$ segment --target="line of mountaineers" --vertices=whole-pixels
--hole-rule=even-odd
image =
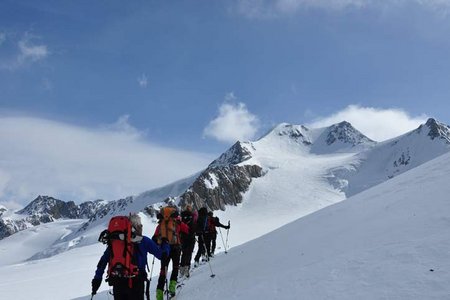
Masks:
[[[104,272],[107,267],[107,276],[105,281],[111,286],[114,300],[144,300],[144,296],[150,300],[150,285],[155,257],[161,261],[161,265],[156,292],[156,300],[163,300],[165,293],[168,300],[176,296],[177,279],[182,277],[189,278],[191,270],[191,265],[194,248],[197,243],[197,250],[194,260],[194,267],[198,266],[201,259],[208,262],[214,255],[216,247],[217,227],[230,230],[230,222],[226,225],[220,223],[219,218],[214,216],[212,211],[208,212],[207,208],[203,207],[196,211],[188,204],[180,214],[174,202],[170,202],[167,206],[161,207],[157,216],[158,224],[151,239],[143,234],[143,227],[139,214],[131,214],[127,216],[116,216],[111,219],[107,229],[100,234],[99,241],[108,245],[98,263],[95,275],[91,283],[92,287],[91,300],[97,292],[101,284]],[[147,259],[148,252],[154,256],[150,272]],[[168,278],[168,269],[171,261],[172,267],[170,278]]]

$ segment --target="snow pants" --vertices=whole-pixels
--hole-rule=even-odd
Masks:
[[[132,280],[132,288],[129,287],[129,280],[125,279],[117,280],[113,285],[113,290],[114,300],[144,300],[144,294],[145,280],[143,276],[138,276]]]
[[[190,264],[192,259],[192,255],[194,250],[195,244],[195,237],[192,236],[183,240],[182,249],[181,261],[180,266],[182,267],[186,266],[190,266]]]
[[[164,291],[164,287],[166,279],[167,273],[166,275],[166,270],[168,270],[168,267],[171,260],[172,262],[172,272],[169,280],[173,280],[177,281],[180,259],[181,249],[179,245],[171,245],[170,255],[162,257],[161,262],[160,276],[159,276],[157,288]]]
[[[197,262],[199,261],[201,256],[207,254],[208,258],[209,257],[211,256],[210,247],[208,246],[210,242],[210,240],[207,233],[206,233],[198,236],[198,249],[195,258],[193,259]]]

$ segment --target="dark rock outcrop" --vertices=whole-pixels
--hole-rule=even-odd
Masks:
[[[77,205],[72,201],[67,202],[48,196],[39,196],[35,199],[23,209],[17,212],[14,218],[9,218],[3,217],[0,213],[0,240],[19,231],[42,224],[52,222],[59,219],[87,219],[94,218],[98,212],[102,213],[102,209],[107,205],[105,201],[102,200],[90,201]],[[120,203],[114,203],[114,205],[120,205]]]
[[[242,202],[242,193],[247,191],[253,178],[257,178],[263,176],[263,171],[261,167],[257,165],[245,165],[241,166],[231,165],[226,166],[212,167],[204,171],[195,181],[192,185],[185,193],[181,195],[180,205],[183,206],[187,204],[191,205],[196,209],[206,206],[210,210],[225,210],[225,205],[236,205]]]
[[[343,122],[333,125],[329,127],[329,131],[326,140],[327,145],[331,145],[337,141],[354,146],[361,144],[374,143],[374,141],[370,139],[354,128],[349,122],[343,121]]]
[[[251,154],[250,149],[254,150],[252,143],[243,143],[238,141],[229,149],[225,152],[217,159],[212,162],[208,167],[222,166],[235,165],[245,161],[251,158]]]

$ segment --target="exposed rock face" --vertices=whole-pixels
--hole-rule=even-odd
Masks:
[[[180,205],[190,204],[197,209],[205,206],[211,210],[225,210],[225,205],[236,205],[242,202],[242,193],[247,191],[253,178],[261,177],[263,175],[262,168],[256,165],[237,166],[231,165],[223,167],[215,167],[207,170],[199,176],[190,189],[182,195]]]
[[[7,217],[0,213],[0,240],[15,233],[22,230],[45,223],[53,222],[58,219],[81,219],[94,217],[97,213],[100,210],[104,207],[106,202],[102,200],[90,201],[77,205],[72,201],[67,202],[47,196],[39,196],[23,209],[12,216]],[[2,210],[3,212],[7,210]]]
[[[229,149],[225,152],[217,159],[212,162],[209,166],[210,167],[218,166],[235,165],[245,161],[251,158],[251,150],[255,150],[250,142],[245,143],[238,141]]]
[[[373,143],[374,141],[370,139],[354,128],[349,122],[343,121],[343,122],[333,125],[329,127],[329,131],[326,140],[327,145],[331,145],[337,141],[355,146],[360,144]]]
[[[247,191],[253,178],[262,177],[263,171],[261,167],[257,165],[243,164],[252,158],[252,151],[255,151],[252,143],[248,142],[243,143],[238,141],[217,159],[212,162],[205,171],[200,174],[187,191],[180,196],[180,207],[190,203],[196,210],[205,206],[210,210],[225,210],[225,205],[236,205],[242,202],[242,193]]]
[[[282,123],[275,127],[268,135],[275,134],[278,136],[282,137],[286,137],[291,140],[303,145],[308,146],[312,144],[312,141],[310,136],[309,135],[310,130],[306,127],[302,125],[296,125],[284,123]]]
[[[429,118],[425,124],[420,126],[417,130],[418,134],[419,133],[423,130],[428,130],[428,134],[427,134],[432,140],[436,139],[440,139],[444,140],[447,144],[450,144],[450,128],[446,125],[442,123],[437,122],[434,118]]]
[[[73,219],[78,218],[79,212],[79,207],[72,201],[66,202],[51,197],[45,196],[39,196],[34,200],[22,210],[18,211],[18,214],[24,214],[32,216],[41,216],[47,219],[58,219],[62,218]],[[41,222],[45,223],[44,221]]]
[[[298,142],[302,142],[305,145],[311,145],[312,143],[309,136],[303,133],[309,131],[309,129],[302,125],[301,126],[288,124],[284,125],[284,129],[279,131],[278,135],[283,136],[288,136],[289,138]]]
[[[112,216],[119,213],[119,212],[124,210],[129,204],[133,203],[133,196],[132,198],[131,196],[126,198],[104,203],[100,206],[94,206],[95,208],[95,212],[90,216],[88,221],[82,225],[82,227],[77,231],[84,231],[91,223],[108,215]]]

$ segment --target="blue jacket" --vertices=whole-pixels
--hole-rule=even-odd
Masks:
[[[154,255],[157,259],[161,259],[164,252],[168,255],[170,252],[170,246],[166,243],[160,246],[157,245],[154,241],[144,235],[140,243],[137,244],[138,248],[136,252],[137,258],[137,265],[140,271],[144,271],[147,264],[147,253]],[[98,263],[94,278],[98,279],[102,279],[103,274],[106,267],[110,259],[111,252],[109,246],[104,252]]]

